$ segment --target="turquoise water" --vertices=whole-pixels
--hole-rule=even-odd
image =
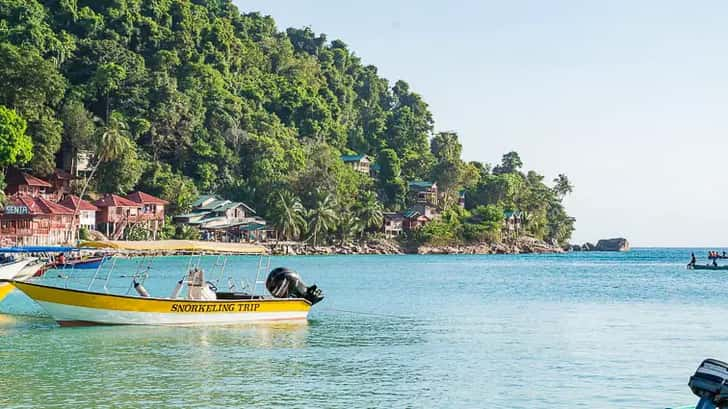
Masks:
[[[0,314],[0,361],[2,365],[0,407],[314,407],[337,408],[366,407],[549,408],[662,408],[695,403],[686,381],[704,357],[728,359],[726,271],[686,271],[690,249],[638,249],[628,253],[578,253],[561,255],[485,256],[337,256],[274,258],[272,264],[291,267],[323,288],[328,298],[313,309],[308,324],[281,324],[194,328],[132,327],[59,328],[17,290],[0,305],[0,311],[23,315]],[[175,257],[155,260],[147,286],[154,295],[168,296],[188,259]],[[126,293],[130,279],[117,277],[132,272],[140,260],[124,260],[114,279],[116,292]],[[229,268],[254,271],[257,258],[237,257]],[[77,276],[70,284],[77,287],[84,277]]]

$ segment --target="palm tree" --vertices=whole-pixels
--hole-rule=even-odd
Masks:
[[[316,247],[319,233],[325,232],[333,228],[338,218],[335,208],[335,201],[330,193],[320,197],[314,208],[309,210],[308,214],[309,220],[309,232],[313,238],[314,247]]]
[[[363,226],[360,219],[355,215],[350,212],[341,211],[342,216],[339,219],[339,233],[342,244],[346,242],[350,239],[363,231]]]
[[[356,214],[361,221],[364,229],[378,228],[382,226],[384,216],[383,213],[384,211],[382,203],[378,199],[375,193],[371,191],[365,191],[362,195],[356,210]]]
[[[90,182],[93,178],[101,163],[112,161],[118,158],[127,150],[132,149],[131,142],[128,137],[127,127],[121,114],[114,112],[110,116],[106,124],[101,128],[101,132],[98,137],[95,154],[96,162],[92,167],[89,175],[84,184],[79,197],[81,200],[85,195]],[[75,207],[71,225],[72,240],[74,239],[75,229],[74,225],[80,205]]]
[[[304,216],[306,212],[299,198],[289,191],[279,191],[276,196],[278,200],[272,204],[272,210],[269,216],[274,225],[277,227],[281,235],[288,240],[298,238],[304,230],[306,223]]]
[[[556,194],[563,197],[573,192],[574,187],[568,178],[565,174],[560,174],[552,181],[556,184],[553,189]]]

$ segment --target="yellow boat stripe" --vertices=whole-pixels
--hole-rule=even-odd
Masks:
[[[206,301],[159,299],[123,296],[52,287],[21,282],[13,282],[16,287],[34,300],[66,305],[106,310],[143,312],[166,313],[229,313],[233,312],[246,313],[308,311],[311,305],[306,300],[298,299],[227,300]]]
[[[4,299],[14,288],[12,284],[10,283],[0,283],[0,301],[4,300]]]

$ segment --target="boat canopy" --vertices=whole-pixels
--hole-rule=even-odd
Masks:
[[[225,253],[234,254],[263,254],[268,253],[264,247],[245,243],[228,243],[187,240],[162,240],[158,241],[89,241],[81,242],[79,246],[81,248],[108,249],[134,251],[173,251],[196,252]]]
[[[60,253],[74,251],[78,251],[80,250],[74,247],[52,246],[23,246],[21,247],[0,247],[0,253]]]

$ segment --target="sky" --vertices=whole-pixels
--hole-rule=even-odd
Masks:
[[[568,174],[576,190],[566,201],[567,211],[577,219],[572,242],[579,243],[612,237],[627,237],[633,246],[728,246],[728,160],[728,25],[724,24],[728,9],[726,1],[620,0],[601,1],[533,0],[490,1],[378,0],[355,2],[336,0],[234,0],[242,12],[257,11],[274,17],[280,29],[309,26],[316,32],[344,41],[366,64],[377,65],[380,74],[391,81],[404,80],[430,105],[437,131],[457,131],[463,145],[464,159],[496,163],[505,152],[516,150],[527,168],[537,170],[550,180],[560,173]]]

